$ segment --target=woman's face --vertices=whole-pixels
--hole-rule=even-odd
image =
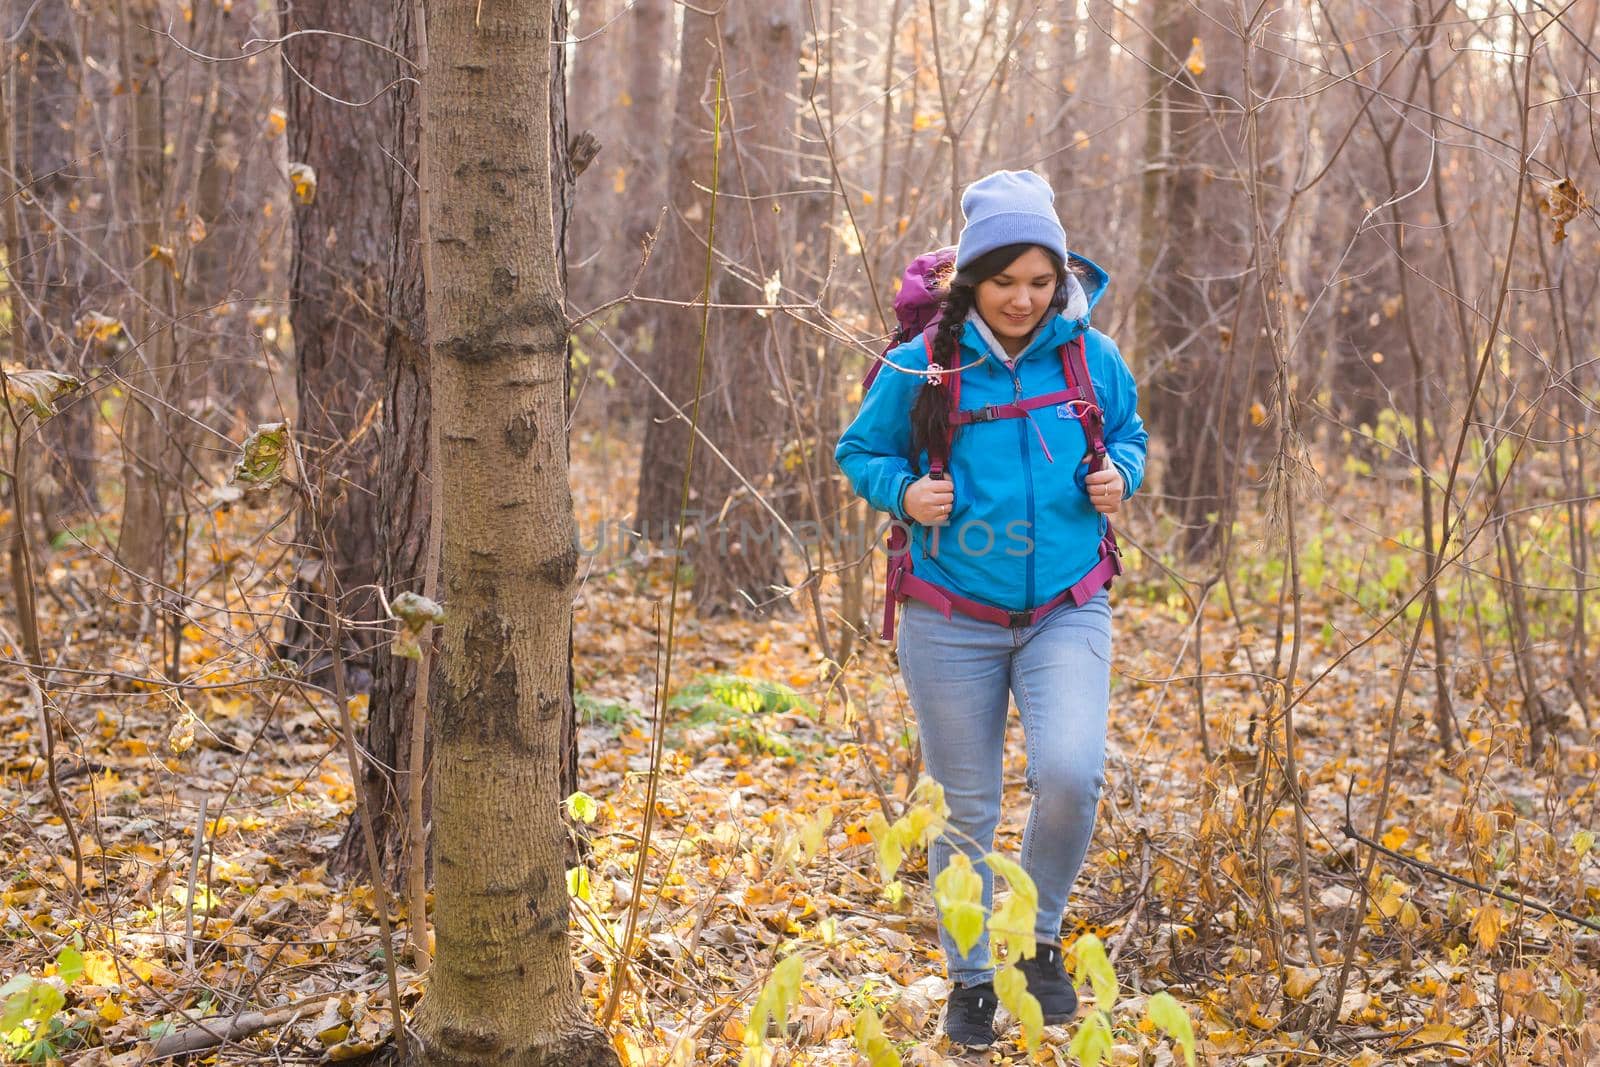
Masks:
[[[1042,249],[1033,246],[999,273],[979,283],[976,288],[976,309],[1001,343],[1013,342],[1020,346],[1032,332],[1048,309],[1058,283],[1057,269]]]

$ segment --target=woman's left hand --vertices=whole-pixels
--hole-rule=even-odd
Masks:
[[[1096,511],[1103,514],[1112,514],[1118,511],[1123,498],[1125,484],[1118,468],[1112,463],[1108,462],[1104,469],[1087,475],[1086,485],[1091,502]]]

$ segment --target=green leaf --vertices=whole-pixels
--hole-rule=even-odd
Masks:
[[[798,953],[787,957],[775,966],[753,1009],[750,1024],[746,1031],[746,1045],[765,1043],[769,1018],[780,1032],[786,1027],[789,1012],[797,1000],[804,971],[803,959]]]
[[[28,1009],[28,1016],[37,1022],[43,1022],[53,1017],[65,1004],[65,994],[50,982],[40,981],[35,983],[31,992],[31,1002]]]
[[[566,797],[566,807],[571,817],[585,824],[592,824],[598,814],[598,805],[594,798],[585,792],[579,790]]]
[[[82,955],[77,949],[71,946],[63,948],[56,961],[59,975],[64,983],[69,986],[73,984],[83,972],[84,962]]]
[[[403,591],[390,602],[390,613],[401,622],[392,647],[392,654],[416,660],[420,658],[420,646],[418,639],[428,625],[443,622],[446,612],[437,602],[411,591]]]
[[[289,448],[289,435],[286,423],[280,421],[261,425],[247,437],[241,449],[241,453],[230,478],[230,482],[240,485],[247,491],[262,491],[271,489],[283,479]]]
[[[1117,979],[1102,942],[1094,934],[1083,934],[1074,944],[1073,948],[1076,960],[1075,980],[1080,984],[1087,979],[1094,990],[1097,1008],[1110,1013],[1117,999]]]
[[[879,1017],[874,1007],[868,1002],[855,1018],[854,1035],[858,1050],[872,1067],[901,1067],[901,1060],[896,1050],[884,1035]]]
[[[569,896],[588,902],[591,898],[591,885],[588,870],[584,865],[567,869],[566,879]]]
[[[1037,942],[1034,932],[1038,914],[1038,891],[1030,875],[1016,862],[997,852],[990,852],[985,859],[993,871],[1005,878],[1010,888],[1008,896],[989,918],[988,927],[995,946],[1005,946],[1007,959],[1013,961],[1033,957],[1037,950]]]
[[[877,844],[877,854],[880,867],[885,882],[893,882],[903,857],[903,851],[898,837],[880,812],[874,812],[867,821],[866,828]]]
[[[1183,1052],[1188,1067],[1195,1067],[1195,1037],[1189,1016],[1176,999],[1166,992],[1160,992],[1150,996],[1145,1013],[1150,1022],[1176,1041]]]
[[[833,824],[834,813],[831,807],[825,806],[803,825],[800,832],[800,840],[803,847],[803,857],[809,860],[819,853],[824,843],[826,834]]]
[[[915,829],[916,842],[928,846],[945,828],[949,813],[942,785],[934,778],[924,775],[919,780],[912,794],[913,807],[905,817]]]
[[[37,980],[27,976],[19,976],[8,983],[0,993],[5,993],[3,1012],[0,1012],[0,1034],[8,1033],[16,1028],[28,1017],[32,996],[32,986]],[[19,981],[27,983],[19,988],[14,988]]]
[[[997,969],[993,983],[999,1000],[1018,1021],[1023,1031],[1025,1048],[1030,1052],[1037,1048],[1042,1035],[1043,1020],[1041,1002],[1028,990],[1025,976],[1012,964]]]
[[[984,928],[984,910],[981,903],[982,893],[982,878],[973,868],[970,859],[963,852],[956,852],[935,881],[935,898],[943,924],[955,941],[960,952],[965,955],[980,938]]]
[[[1004,946],[1006,959],[1012,961],[1033,958],[1037,952],[1037,941],[1033,930],[1037,921],[1038,909],[1019,894],[1012,891],[990,916],[987,923],[992,943],[998,948]]]
[[[1112,1036],[1107,1015],[1098,1009],[1085,1019],[1076,1032],[1069,1046],[1069,1053],[1080,1061],[1083,1067],[1096,1067],[1112,1046]]]

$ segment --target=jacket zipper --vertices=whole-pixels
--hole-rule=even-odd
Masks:
[[[1031,447],[1027,432],[1029,420],[1025,417],[1013,420],[1017,425],[1018,436],[1025,482],[1026,518],[1028,537],[1034,538],[1035,509],[1031,459]],[[1025,587],[1024,610],[1030,610],[1034,605],[1035,572],[1034,567],[1035,551],[1030,551],[1025,556]],[[1015,362],[1010,372],[1014,387],[1014,398],[1019,401],[1023,399],[1023,387],[1015,367]]]

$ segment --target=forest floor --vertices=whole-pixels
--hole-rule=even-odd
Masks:
[[[1578,708],[1562,709],[1541,757],[1526,761],[1514,663],[1474,651],[1472,628],[1460,626],[1450,698],[1463,743],[1446,756],[1433,730],[1433,671],[1413,670],[1390,759],[1387,729],[1405,650],[1400,625],[1364,642],[1409,587],[1395,546],[1309,507],[1302,521],[1327,526],[1303,599],[1298,683],[1322,679],[1293,709],[1304,828],[1287,785],[1282,701],[1272,697],[1281,571],[1268,544],[1240,542],[1231,606],[1219,585],[1204,604],[1198,687],[1192,607],[1159,565],[1138,555],[1118,587],[1107,783],[1094,844],[1068,910],[1068,941],[1090,931],[1109,947],[1119,985],[1115,997],[1085,995],[1082,1017],[1109,1012],[1112,1064],[1183,1063],[1182,1052],[1141,1017],[1151,995],[1164,990],[1188,1009],[1202,1062],[1251,1064],[1497,1063],[1578,1067],[1600,1063],[1600,932],[1600,891],[1598,739]],[[210,1053],[219,1063],[357,1059],[385,1038],[390,1018],[371,888],[330,875],[328,862],[354,804],[334,707],[259,677],[269,647],[259,614],[280,605],[287,574],[251,560],[273,515],[235,508],[195,524],[190,559],[231,564],[232,583],[186,626],[179,669],[206,689],[161,686],[158,653],[101,630],[94,591],[110,567],[89,548],[65,547],[46,559],[45,646],[61,666],[45,682],[70,727],[56,740],[60,785],[83,856],[81,880],[44,771],[38,692],[10,672],[0,707],[0,841],[9,860],[0,901],[0,973],[10,978],[4,1050],[83,1063],[144,1063],[160,1038],[257,1010],[272,1024]],[[949,1063],[937,1027],[945,987],[922,849],[886,880],[871,828],[873,815],[898,816],[917,778],[913,721],[888,648],[863,641],[832,681],[807,615],[697,620],[680,606],[654,834],[614,1039],[625,1065],[738,1064],[756,998],[780,959],[798,953],[804,969],[787,1030],[747,1062],[862,1063],[854,1032],[870,1011],[905,1064]],[[582,789],[596,801],[588,863],[574,875],[573,948],[583,995],[600,1015],[627,919],[651,751],[653,691],[671,569],[663,558],[602,552],[584,559],[575,619]],[[632,510],[631,447],[583,432],[573,438],[574,489],[582,541]],[[1031,1053],[1011,1025],[990,1053],[959,1062],[1068,1064],[1073,1027],[1049,1028]],[[999,850],[1015,856],[1026,811],[1022,733],[1012,716]],[[1342,832],[1347,823],[1389,849],[1361,892],[1367,855]],[[424,981],[401,961],[402,1000],[412,1008]],[[823,596],[837,640],[837,590],[829,577]],[[1511,900],[1445,880],[1437,871],[1502,890]],[[1385,778],[1392,794],[1382,825],[1374,825]]]

